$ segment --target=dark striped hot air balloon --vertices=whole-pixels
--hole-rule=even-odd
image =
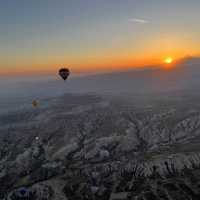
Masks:
[[[70,72],[68,68],[62,68],[59,70],[59,74],[65,82],[66,78],[67,79],[70,74]]]

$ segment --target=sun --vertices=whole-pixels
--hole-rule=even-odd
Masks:
[[[171,57],[167,57],[164,59],[164,63],[167,64],[171,64],[173,62],[173,58]]]

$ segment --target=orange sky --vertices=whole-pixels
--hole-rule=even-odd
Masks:
[[[117,70],[122,70],[144,66],[149,66],[162,63],[165,58],[169,56],[176,60],[188,56],[193,56],[200,55],[199,42],[200,44],[199,12],[200,2],[194,1],[183,1],[173,0],[158,2],[157,0],[147,1],[126,1],[104,0],[100,1],[92,0],[85,0],[78,3],[74,1],[70,2],[55,3],[54,1],[42,2],[28,2],[8,4],[6,0],[0,7],[0,24],[1,28],[0,43],[0,75],[48,74],[55,74],[59,68],[64,66],[69,68],[74,73],[94,73]]]
[[[63,52],[59,55],[52,52],[36,52],[32,54],[29,53],[20,55],[17,54],[12,57],[12,54],[10,57],[1,59],[0,64],[1,62],[0,73],[1,75],[28,74],[52,74],[57,72],[58,68],[64,66],[68,67],[75,73],[90,73],[110,71],[117,70],[123,70],[137,67],[148,66],[159,64],[162,64],[165,58],[169,56],[175,60],[180,59],[187,56],[194,56],[199,55],[198,47],[197,43],[190,41],[186,41],[177,37],[164,37],[161,35],[150,39],[144,42],[140,42],[141,46],[135,50],[134,44],[128,42],[121,44],[116,44],[115,48],[112,46],[106,49],[95,49],[94,47],[82,52],[76,53],[69,55],[67,53]]]
[[[113,71],[119,70],[122,71],[128,69],[139,67],[157,65],[163,64],[165,58],[169,56],[176,60],[183,58],[190,55],[194,55],[194,56],[198,55],[197,51],[190,54],[186,50],[182,49],[182,51],[176,51],[175,49],[170,51],[165,51],[159,48],[158,52],[152,53],[151,54],[147,51],[140,55],[134,56],[136,55],[116,55],[116,56],[111,53],[106,56],[102,55],[95,55],[87,56],[84,58],[80,57],[76,59],[67,59],[63,56],[54,60],[53,56],[51,59],[45,58],[40,60],[34,59],[36,60],[31,60],[31,58],[24,59],[20,60],[20,59],[15,62],[17,63],[8,62],[0,65],[5,66],[0,68],[0,75],[14,75],[37,74],[52,74],[56,73],[59,68],[63,66],[69,67],[73,73],[77,74],[82,73],[95,73]]]

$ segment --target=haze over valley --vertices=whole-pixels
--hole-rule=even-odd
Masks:
[[[67,81],[67,85],[59,80],[49,79],[36,81],[32,80],[14,81],[7,84],[8,90],[1,90],[1,95],[10,101],[1,99],[0,131],[1,145],[0,153],[1,173],[0,181],[2,194],[14,195],[18,188],[27,187],[32,193],[33,198],[62,199],[83,198],[83,192],[88,190],[88,195],[93,195],[88,187],[105,191],[98,194],[104,196],[116,187],[114,179],[117,177],[126,183],[122,188],[120,180],[115,192],[128,192],[134,197],[141,197],[147,193],[143,187],[148,187],[152,184],[164,193],[168,193],[173,197],[171,189],[164,187],[169,181],[175,188],[179,183],[189,188],[193,193],[187,193],[188,198],[194,198],[199,194],[193,181],[192,177],[200,178],[195,174],[199,171],[200,153],[199,145],[200,131],[200,107],[199,103],[200,97],[198,92],[200,72],[199,68],[200,58],[188,58],[172,69],[152,68],[72,78]],[[85,184],[83,191],[77,191],[72,195],[68,190],[75,183],[78,188]],[[95,179],[101,182],[94,186],[90,179],[93,172],[100,174]],[[159,199],[160,193],[151,189],[149,195]],[[33,107],[31,103],[34,98],[39,99],[37,108]],[[133,192],[134,181],[138,181],[138,191]],[[129,182],[124,181],[129,178],[120,173],[127,173],[131,175]],[[188,176],[183,170],[192,170],[192,175]],[[157,184],[158,177],[162,177],[162,185]],[[174,181],[174,176],[180,177],[180,182]],[[74,182],[77,176],[81,177],[78,183]],[[108,180],[112,180],[109,184],[105,189]],[[184,190],[179,187],[178,192]],[[146,180],[144,186],[142,179]],[[145,192],[140,194],[141,189]],[[109,176],[104,178],[101,176]]]

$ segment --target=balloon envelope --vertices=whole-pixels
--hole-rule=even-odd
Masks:
[[[33,100],[32,103],[33,107],[37,107],[38,106],[38,102],[35,100]]]
[[[64,79],[62,80],[66,80],[70,74],[70,72],[68,68],[61,68],[59,71],[59,75]]]
[[[20,188],[18,192],[20,193],[18,193],[19,197],[26,197],[28,194],[28,190],[25,188]]]

